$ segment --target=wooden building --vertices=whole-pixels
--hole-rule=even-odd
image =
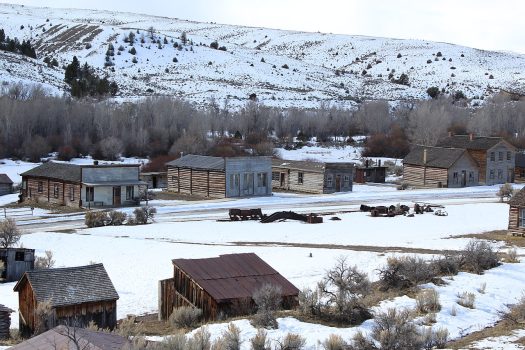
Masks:
[[[50,329],[58,325],[65,325],[79,327],[87,327],[92,320],[99,328],[106,328],[113,329],[117,323],[117,301],[119,297],[103,265],[99,264],[85,266],[27,271],[15,286],[14,291],[19,293],[19,328],[22,334],[29,335],[33,334],[37,328]],[[49,302],[52,309],[52,313],[42,326],[40,319],[36,319],[35,313],[39,305]]]
[[[514,180],[515,183],[524,183],[525,181],[525,153],[516,153],[515,156]]]
[[[478,167],[479,177],[479,183],[485,185],[490,185],[508,183],[514,182],[516,148],[508,142],[503,137],[480,137],[473,134],[465,135],[448,135],[450,136],[437,142],[437,147],[443,147],[465,149],[475,161]]]
[[[100,165],[96,162],[92,165],[81,165],[47,162],[21,174],[22,178],[21,201],[43,202],[66,206],[90,208],[95,207],[110,207],[131,206],[140,204],[139,187],[147,188],[147,184],[139,179],[139,164],[118,164]]]
[[[167,187],[167,171],[160,171],[156,172],[141,172],[140,175],[140,180],[146,183],[147,183],[149,189],[166,189]]]
[[[297,306],[299,290],[269,265],[253,253],[222,255],[218,257],[205,259],[173,259],[174,277],[159,282],[159,318],[163,320],[168,319],[174,308],[189,306],[201,309],[206,320],[214,320],[221,316],[230,317],[249,314],[255,312],[255,305],[252,298],[253,294],[265,284],[270,284],[280,287],[282,292],[282,307],[288,310]]]
[[[0,282],[9,282],[18,281],[26,271],[30,271],[34,269],[35,253],[35,249],[17,248],[0,248],[0,261],[2,261],[4,266],[2,271],[0,271]]]
[[[508,234],[521,236],[525,235],[525,187],[518,192],[519,193],[514,194],[508,202],[509,206],[509,217]]]
[[[8,194],[11,194],[13,190],[13,181],[5,174],[0,174],[0,196]]]
[[[387,167],[381,165],[381,160],[379,160],[377,165],[370,165],[369,161],[366,159],[364,166],[357,166],[355,169],[354,181],[357,183],[385,183],[386,179],[386,171]]]
[[[352,191],[354,163],[330,163],[273,159],[272,162],[272,187],[276,189],[289,191],[319,194],[323,194]]]
[[[10,338],[11,313],[15,312],[1,304],[0,305],[0,340],[5,340]]]
[[[75,327],[69,327],[61,325],[22,342],[9,348],[13,350],[111,350],[132,349],[133,347],[128,338],[118,334]]]
[[[174,192],[186,195],[216,198],[235,197],[268,196],[272,193],[271,184],[269,180],[271,175],[271,162],[270,157],[215,157],[196,155],[186,155],[178,159],[167,163],[168,171],[168,190]]]
[[[478,185],[479,177],[479,173],[477,164],[467,151],[463,149],[437,147],[417,146],[413,146],[409,154],[403,160],[403,181],[411,186],[420,187],[461,187],[474,186]]]

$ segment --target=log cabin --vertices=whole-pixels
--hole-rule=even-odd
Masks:
[[[479,175],[479,183],[483,185],[490,185],[508,183],[514,182],[516,148],[502,137],[486,137],[476,136],[472,133],[468,135],[454,135],[450,134],[447,138],[439,140],[436,147],[458,148],[467,150],[470,155],[477,163]]]
[[[8,194],[11,194],[13,190],[13,182],[9,177],[7,174],[0,174],[0,196]]]
[[[11,313],[15,311],[8,308],[1,304],[0,305],[0,340],[6,340],[10,338]]]
[[[26,272],[14,287],[14,291],[19,293],[19,331],[25,335],[32,335],[37,330],[41,331],[50,329],[58,325],[64,325],[78,327],[87,327],[92,320],[99,328],[114,329],[117,323],[117,301],[119,297],[103,265],[99,264],[84,266],[35,270]],[[36,310],[43,304],[47,304],[51,309],[50,315],[43,320],[36,317]]]
[[[49,162],[43,164],[21,174],[22,178],[21,202],[49,203],[62,206],[91,208],[96,207],[114,207],[140,205],[139,189],[147,189],[147,183],[139,180],[139,164],[116,164],[100,165],[95,161],[93,165],[83,165]]]
[[[271,157],[258,156],[254,157],[216,157],[196,155],[186,155],[166,164],[168,169],[168,191],[186,195],[201,197],[219,198],[263,196],[268,196],[272,194],[271,184],[269,180],[271,175]]]
[[[320,194],[326,194],[338,192],[347,192],[352,191],[354,163],[331,163],[274,159],[272,161],[272,188],[287,191]]]
[[[34,270],[35,253],[35,249],[17,248],[0,248],[0,261],[3,262],[3,269],[0,273],[0,283],[18,281],[26,271]]]
[[[508,202],[509,206],[509,215],[508,234],[515,236],[524,236],[525,232],[525,187],[518,192],[519,193],[514,194]]]
[[[172,260],[174,268],[174,278],[159,281],[159,319],[164,320],[168,319],[174,309],[185,306],[194,307],[201,309],[205,320],[215,320],[220,317],[230,317],[250,314],[255,311],[255,305],[252,298],[254,293],[265,284],[275,285],[281,289],[282,297],[282,308],[287,309],[295,308],[298,304],[298,289],[275,270],[254,253],[244,253],[240,254],[228,254],[217,257],[204,259],[176,259]]]
[[[403,160],[403,182],[415,187],[461,187],[474,186],[478,185],[479,178],[478,165],[465,149],[435,147],[431,147],[415,145]]]
[[[133,349],[133,346],[128,338],[114,333],[107,332],[75,327],[69,327],[61,325],[22,342],[9,348],[13,350],[105,350],[110,350]]]

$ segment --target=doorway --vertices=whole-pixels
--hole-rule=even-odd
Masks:
[[[116,186],[114,187],[113,188],[113,206],[120,206],[121,204],[121,188],[120,186]]]
[[[461,187],[466,187],[466,172],[464,169],[461,174]]]
[[[285,173],[280,173],[280,186],[281,188],[285,188]]]
[[[335,183],[336,187],[336,192],[341,192],[341,175],[336,175]]]

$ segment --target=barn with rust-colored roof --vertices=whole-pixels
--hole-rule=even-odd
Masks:
[[[221,315],[230,317],[249,314],[255,311],[255,305],[252,298],[253,294],[265,284],[275,285],[281,289],[282,297],[282,308],[289,309],[297,306],[297,299],[299,291],[295,286],[254,253],[220,255],[219,257],[201,259],[173,259],[174,277],[170,279],[160,281],[159,288],[159,318],[166,320],[175,308],[186,306],[197,307],[203,311],[203,317],[207,320],[217,319]]]

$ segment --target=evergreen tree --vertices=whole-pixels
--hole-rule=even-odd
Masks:
[[[70,64],[66,67],[65,74],[65,82],[71,85],[74,80],[78,78],[79,78],[80,68],[80,64],[76,56],[74,56],[71,64]]]

